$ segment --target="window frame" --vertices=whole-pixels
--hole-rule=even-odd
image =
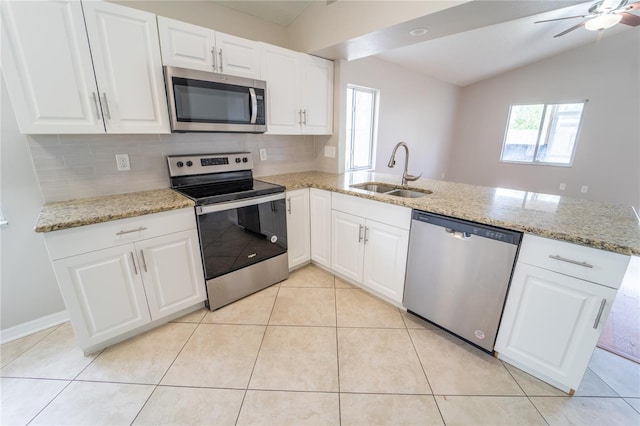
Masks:
[[[380,90],[373,88],[352,84],[347,84],[345,100],[348,99],[350,89],[353,90],[352,98],[352,105],[351,116],[354,117],[355,102],[353,100],[357,92],[365,92],[373,95],[373,99],[371,113],[371,124],[369,146],[370,146],[369,161],[369,165],[358,167],[353,167],[354,157],[354,151],[352,143],[350,145],[349,141],[353,142],[356,128],[352,123],[351,128],[351,135],[346,131],[349,126],[349,122],[345,128],[345,172],[350,172],[370,170],[375,169],[377,135],[378,129],[377,127]]]
[[[576,151],[580,137],[584,118],[584,112],[589,99],[582,99],[580,100],[557,102],[520,103],[510,104],[499,162],[510,164],[517,164],[543,166],[566,167],[572,167],[574,160]],[[577,128],[569,163],[563,163],[537,160],[538,153],[541,146],[541,137],[542,133],[545,129],[545,118],[548,106],[555,105],[580,104],[579,103],[583,104],[579,122]],[[518,106],[529,106],[532,105],[543,105],[543,110],[541,116],[541,120],[539,124],[535,148],[531,161],[504,160],[503,158],[507,144],[507,140],[513,107]],[[552,128],[555,120],[555,114],[547,125],[547,130]],[[548,141],[550,131],[547,131],[544,141]]]

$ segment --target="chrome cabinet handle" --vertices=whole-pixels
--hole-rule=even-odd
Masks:
[[[582,262],[562,257],[563,256],[557,255],[549,255],[548,257],[552,259],[561,261],[565,262],[588,268],[593,268],[593,265],[590,264],[586,262]]]
[[[606,300],[604,297],[601,302],[600,307],[598,313],[594,322],[593,329],[597,329],[604,309],[606,304]]]
[[[216,72],[217,70],[217,66],[216,55],[215,46],[214,46],[211,51],[212,55],[212,61],[213,71]]]
[[[219,49],[219,54],[218,52],[220,62],[219,69],[220,73],[224,72],[223,71],[223,62],[222,49]]]
[[[110,120],[111,120],[110,107],[109,109],[108,102],[106,92],[103,92],[103,96],[104,106],[105,113],[107,117],[106,118]]]
[[[102,119],[100,111],[98,98],[96,93],[94,92],[92,92],[92,94],[95,106],[96,117],[99,121],[100,120]]]
[[[137,228],[130,230],[123,230],[116,233],[116,235],[122,235],[136,232],[143,231],[147,229],[146,227],[141,226]]]
[[[364,229],[364,244],[367,244],[368,242],[368,235],[369,229],[370,228],[366,227]]]
[[[130,252],[131,260],[133,264],[135,275],[138,275],[138,271],[135,260],[133,252]]]
[[[299,119],[298,124],[301,125],[302,125],[302,109],[299,109],[298,113],[299,115]]]
[[[287,210],[289,214],[292,214],[292,207],[291,198],[287,198],[288,206]]]
[[[143,250],[140,250],[141,257],[142,261],[142,265],[144,269],[145,272],[148,272],[147,268],[146,261]]]
[[[363,238],[362,232],[363,230],[363,226],[361,225],[359,225],[359,235],[358,242],[362,242]]]
[[[301,124],[307,125],[307,112],[305,108],[304,110],[302,110],[304,116],[303,123]]]

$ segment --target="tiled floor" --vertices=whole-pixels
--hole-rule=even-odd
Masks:
[[[512,425],[519,424],[640,425],[640,365],[597,349],[580,389],[574,398],[379,300],[316,267],[311,265],[293,273],[286,281],[215,312],[201,310],[86,358],[77,346],[69,323],[1,346],[1,424],[63,424],[90,425],[99,424],[304,425],[471,424]]]

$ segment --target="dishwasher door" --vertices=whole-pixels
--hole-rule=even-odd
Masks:
[[[517,252],[522,234],[418,211],[414,211],[411,229],[404,299],[404,305],[408,310],[453,333],[488,352],[492,353]]]

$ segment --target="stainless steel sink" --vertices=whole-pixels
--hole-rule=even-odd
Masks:
[[[383,184],[372,182],[366,182],[364,183],[351,185],[351,188],[359,189],[372,192],[405,198],[418,198],[432,193],[432,191],[419,188],[405,188],[398,186]]]

